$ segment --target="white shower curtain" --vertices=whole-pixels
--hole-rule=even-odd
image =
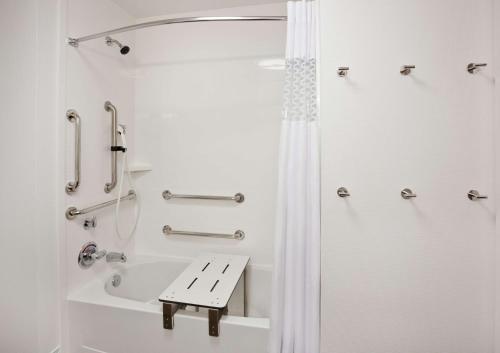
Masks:
[[[316,70],[316,1],[289,1],[288,6],[288,22],[286,64],[286,76],[280,152],[277,221],[275,247],[275,262],[273,272],[273,294],[272,299],[270,353],[319,353],[320,319],[320,173],[318,112]]]

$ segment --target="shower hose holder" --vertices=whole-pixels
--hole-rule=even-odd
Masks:
[[[222,316],[228,314],[228,302],[237,289],[238,283],[242,283],[243,289],[242,297],[244,306],[244,272],[250,258],[245,256],[209,253],[198,257],[181,273],[159,297],[159,301],[163,303],[163,329],[173,330],[174,326],[174,315],[180,309],[184,309],[188,306],[193,306],[197,311],[201,308],[208,309],[208,328],[209,336],[219,337],[219,323]]]

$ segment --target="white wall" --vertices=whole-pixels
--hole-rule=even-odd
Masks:
[[[142,203],[142,213],[137,238],[137,252],[147,254],[194,257],[203,252],[209,251],[251,255],[252,264],[271,266],[272,259],[280,117],[284,71],[264,69],[258,63],[271,59],[284,59],[286,24],[282,22],[244,23],[194,23],[159,27],[137,31],[135,52],[137,58],[135,132],[136,144],[135,161],[152,163],[153,171],[137,177]],[[286,12],[283,3],[227,9],[191,14],[175,14],[167,17],[181,17],[195,15],[280,15]],[[169,223],[173,229],[230,233],[240,228],[246,232],[246,238],[242,241],[175,236],[167,237],[162,234],[162,226]],[[246,196],[243,204],[229,202],[164,200],[161,195],[166,188],[175,193],[229,195],[241,192]]]
[[[0,325],[0,351],[12,353],[39,352],[51,352],[60,344],[59,324],[58,249],[56,215],[56,123],[55,118],[56,102],[58,2],[54,0],[44,1],[27,0],[21,1],[8,1],[0,2],[0,44],[2,51],[0,66],[2,81],[0,88],[0,104],[2,108],[0,148],[0,160],[3,166],[0,181],[4,185],[0,207],[0,245],[2,252],[0,263],[0,311],[2,319]]]
[[[326,353],[457,352],[493,352],[494,232],[495,219],[493,178],[492,90],[493,86],[492,55],[492,2],[487,0],[403,1],[321,1],[321,56],[322,164],[322,251],[322,351]],[[490,65],[478,75],[469,75],[465,69],[469,62],[486,62]],[[472,188],[490,196],[489,200],[470,202],[465,195]],[[410,187],[419,195],[414,201],[403,200],[398,193],[405,187]],[[416,70],[408,77],[399,74],[399,67],[404,64],[416,64]],[[353,196],[346,200],[336,197],[336,188],[346,186]],[[345,65],[351,68],[347,79],[338,78],[336,68]]]
[[[133,131],[133,69],[134,59],[133,52],[126,56],[122,56],[117,47],[108,47],[103,39],[80,43],[79,49],[64,45],[65,63],[65,91],[64,110],[59,118],[64,120],[65,109],[74,109],[80,114],[82,134],[81,184],[76,193],[65,196],[66,206],[86,207],[118,197],[116,188],[109,194],[104,193],[104,185],[111,180],[110,157],[111,114],[104,110],[104,102],[109,100],[116,106],[118,113],[118,122],[125,124]],[[83,216],[71,221],[65,221],[65,235],[66,261],[67,293],[79,288],[98,273],[110,270],[110,266],[104,260],[87,270],[82,270],[77,263],[78,254],[83,244],[89,241],[95,241],[101,249],[112,251],[125,251],[129,257],[134,254],[134,241],[127,242],[118,240],[114,232],[114,207],[93,214],[97,219],[97,227],[92,230],[83,230]],[[68,36],[80,36],[132,23],[133,19],[120,8],[110,1],[67,0],[66,31]],[[66,182],[74,179],[74,124],[65,121],[66,151],[65,169],[66,173]],[[115,38],[133,47],[133,34],[116,35]],[[129,220],[132,210],[131,203],[123,203],[123,221]],[[64,185],[58,186],[64,190]]]
[[[495,185],[496,199],[498,200],[500,196],[500,124],[500,87],[495,83],[494,96],[494,129],[495,151]],[[495,346],[494,353],[500,353],[500,265],[500,242],[496,240],[496,257],[495,270],[496,274],[494,282],[495,284]],[[494,74],[496,78],[500,76],[500,4],[500,0],[493,0],[493,39],[494,61]],[[496,211],[496,237],[500,236],[500,229],[499,224],[500,212],[497,206]]]

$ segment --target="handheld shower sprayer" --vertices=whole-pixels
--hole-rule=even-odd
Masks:
[[[116,204],[115,213],[115,230],[118,237],[122,240],[129,240],[134,234],[137,227],[140,215],[140,202],[129,167],[128,161],[127,144],[125,134],[126,136],[126,125],[122,124],[118,124],[116,131],[121,140],[121,145],[123,154],[122,155],[121,173],[118,182],[118,195],[122,194],[124,179],[126,178],[130,190],[132,190],[136,193],[134,222],[130,231],[124,235],[120,229],[119,225],[120,213],[120,201],[119,197]]]
[[[130,47],[125,45],[125,46],[120,43],[119,41],[108,36],[105,37],[105,43],[109,46],[113,46],[115,43],[120,49],[120,53],[123,55],[125,55],[129,53],[130,49]]]

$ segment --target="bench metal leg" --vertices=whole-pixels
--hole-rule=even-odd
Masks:
[[[227,307],[223,309],[209,309],[208,312],[209,334],[209,336],[218,337],[219,335],[219,326],[220,318],[225,314],[227,314]]]
[[[163,303],[163,325],[164,329],[167,329],[172,330],[174,326],[174,315],[177,311],[179,309],[179,305],[178,304],[168,303]]]

